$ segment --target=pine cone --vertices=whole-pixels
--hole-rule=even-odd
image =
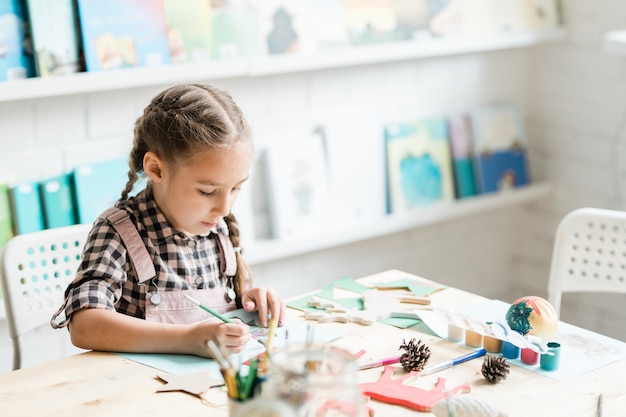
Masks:
[[[427,363],[431,354],[430,348],[420,340],[415,344],[415,337],[407,344],[403,338],[403,344],[398,348],[405,350],[407,353],[402,354],[399,360],[405,372],[416,371],[421,371]]]
[[[510,370],[510,366],[504,357],[499,355],[487,354],[483,361],[482,370],[482,374],[486,380],[492,383],[497,383],[502,381],[506,379],[508,374]]]

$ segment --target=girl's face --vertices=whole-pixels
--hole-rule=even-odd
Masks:
[[[216,224],[218,220],[229,214],[242,185],[248,178],[253,156],[253,148],[250,142],[238,141],[226,150],[213,150],[202,153],[189,163],[176,166],[166,163],[153,154],[144,158],[144,168],[152,180],[155,199],[157,204],[167,219],[176,229],[189,235],[202,235],[208,233]],[[155,158],[153,164],[158,164],[158,171],[150,168],[151,162],[146,163],[146,159]]]

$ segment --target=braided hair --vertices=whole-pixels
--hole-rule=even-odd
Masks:
[[[219,150],[228,148],[237,141],[251,141],[251,134],[249,126],[242,112],[228,93],[212,86],[200,84],[184,84],[170,87],[153,98],[135,124],[133,146],[130,154],[128,178],[127,184],[121,194],[121,199],[126,200],[139,179],[145,176],[143,169],[143,160],[146,152],[152,152],[167,162],[175,165],[188,160],[203,151],[214,149]],[[242,291],[251,284],[251,274],[241,255],[239,226],[234,215],[231,213],[224,218],[229,230],[229,235],[236,253],[237,263],[237,272],[234,278],[234,288],[237,295],[237,303],[240,307]]]

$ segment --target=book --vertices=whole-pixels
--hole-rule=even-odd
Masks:
[[[535,14],[534,6],[532,1],[524,0],[490,0],[489,4],[495,32],[522,32],[530,30],[532,26],[532,21]]]
[[[35,65],[37,76],[44,77],[52,75],[62,75],[79,71],[81,66],[80,43],[80,37],[77,25],[77,15],[74,0],[26,0],[29,18],[35,59]]]
[[[307,0],[265,0],[258,3],[258,13],[260,37],[262,41],[260,55],[302,54],[313,51],[315,47],[312,37],[311,21],[309,4]]]
[[[317,133],[313,132],[309,134],[302,133],[286,136],[267,146],[263,152],[264,170],[267,190],[269,215],[273,238],[284,238],[311,234],[318,231],[321,223],[327,224],[328,220],[332,215],[331,206],[331,191],[330,178],[327,162],[326,147],[324,137]]]
[[[395,16],[394,40],[412,40],[430,37],[430,33],[428,27],[430,16],[430,0],[412,0],[410,1],[395,1],[392,3]]]
[[[10,196],[10,188],[8,184],[0,184],[0,249],[14,236],[13,229],[12,210]]]
[[[5,0],[0,3],[0,81],[8,81],[30,77],[34,75],[33,57],[30,30],[28,23],[27,13],[21,0]]]
[[[452,159],[455,182],[455,196],[460,199],[478,194],[477,193],[474,172],[474,160],[471,124],[470,116],[467,114],[458,114],[450,116],[448,120]]]
[[[397,18],[393,0],[345,0],[346,25],[350,39],[352,45],[360,45],[392,41],[395,37],[395,32],[397,25]]]
[[[76,223],[76,216],[74,206],[71,174],[65,174],[52,178],[42,180],[40,184],[40,189],[43,212],[45,229],[72,225]]]
[[[194,61],[193,62],[207,61],[211,59],[211,55],[213,39],[213,33],[211,19],[211,4],[210,0],[164,0],[164,5],[165,15],[168,31],[168,36],[171,58],[173,63]]]
[[[431,14],[429,20],[429,28],[432,34],[436,36],[462,36],[469,37],[493,35],[498,29],[498,24],[494,15],[493,6],[497,0],[431,0]],[[503,2],[509,3],[510,0],[503,0]]]
[[[128,179],[127,175],[128,171],[128,161],[123,158],[118,159],[89,164],[75,168],[72,173],[72,178],[74,193],[74,202],[77,215],[77,223],[84,224],[93,222],[103,211],[112,206],[119,199]]]
[[[562,25],[562,16],[560,8],[561,3],[557,0],[532,0],[532,27],[535,29],[545,29],[556,28]]]
[[[226,59],[249,58],[255,57],[259,54],[260,44],[258,40],[259,34],[259,25],[256,4],[249,0],[223,0],[219,1],[213,1],[211,5],[211,15],[213,35],[213,44],[212,57],[216,59]]]
[[[321,52],[329,50],[334,50],[344,48],[350,46],[350,42],[346,25],[346,20],[344,4],[344,0],[311,0],[311,32],[314,39],[316,49]]]
[[[520,113],[517,107],[511,104],[501,104],[478,108],[471,112],[471,119],[474,145],[476,181],[479,192],[484,193],[496,192],[529,184],[529,177],[527,165],[527,157],[526,140],[522,125]]]
[[[417,207],[426,206],[436,202],[449,201],[454,200],[454,184],[446,118],[431,118],[412,122],[404,122],[392,123],[385,126],[385,139],[387,183],[387,213],[402,213]]]
[[[134,67],[157,66],[170,63],[171,59],[164,8],[162,0],[109,0],[105,2],[97,0],[77,0],[87,71],[98,71]]]
[[[39,192],[39,182],[35,181],[25,182],[14,185],[10,190],[11,196],[11,202],[14,231],[15,235],[43,230],[45,228],[43,214],[43,210]]]

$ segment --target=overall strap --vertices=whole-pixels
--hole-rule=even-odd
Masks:
[[[133,270],[139,283],[142,283],[156,276],[155,268],[151,257],[136,227],[125,210],[115,207],[111,207],[99,216],[105,219],[110,223],[120,236],[128,252]]]

